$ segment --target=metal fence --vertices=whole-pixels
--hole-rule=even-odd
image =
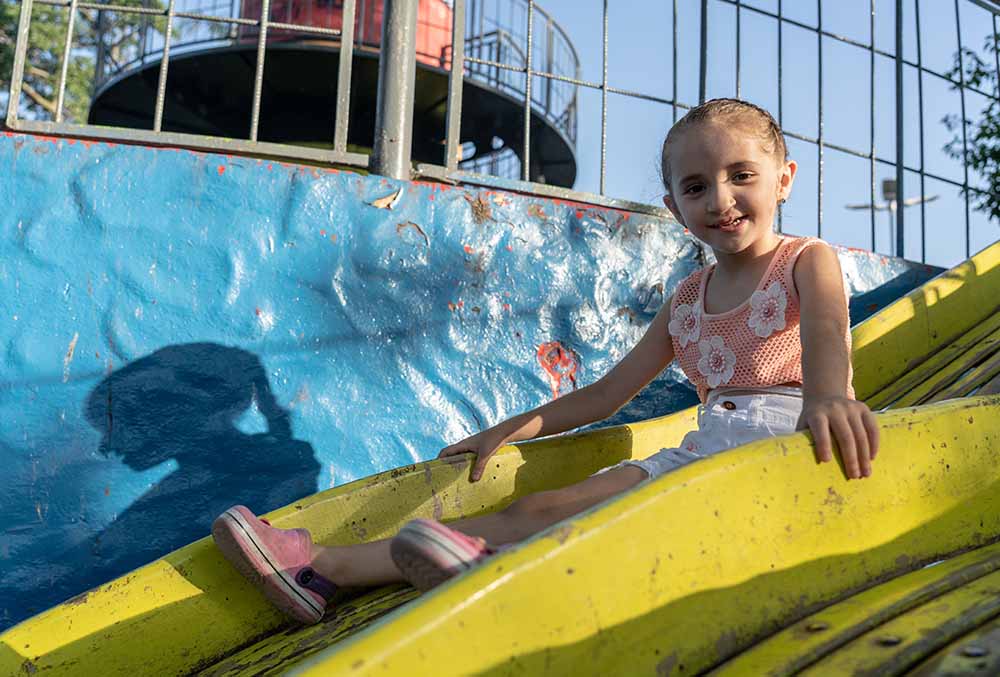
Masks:
[[[663,209],[606,196],[609,94],[668,106],[673,119],[706,97],[710,75],[709,36],[735,44],[735,81],[729,95],[741,96],[745,65],[740,60],[746,17],[773,22],[777,28],[777,117],[781,123],[786,103],[782,87],[784,55],[783,35],[792,28],[815,35],[817,62],[815,135],[784,128],[787,136],[815,148],[817,172],[816,229],[824,235],[824,157],[831,149],[868,162],[872,250],[876,245],[877,168],[894,167],[897,199],[887,200],[896,215],[895,254],[905,253],[903,198],[908,176],[916,178],[923,196],[925,180],[932,179],[965,192],[965,253],[970,254],[970,197],[982,188],[970,183],[968,163],[963,160],[964,180],[947,177],[925,164],[924,84],[933,78],[959,90],[962,119],[967,118],[967,98],[974,95],[995,100],[999,93],[978,90],[965,82],[960,67],[956,76],[927,66],[922,60],[921,0],[867,1],[868,39],[839,35],[824,27],[824,0],[815,0],[816,22],[806,22],[789,15],[790,0],[698,0],[700,40],[698,101],[684,101],[678,94],[678,0],[672,0],[672,92],[667,96],[616,87],[608,78],[608,0],[596,0],[601,10],[601,79],[582,79],[576,53],[564,30],[533,0],[451,0],[451,46],[441,57],[441,67],[449,71],[445,162],[441,165],[411,163],[409,134],[412,116],[417,0],[384,0],[385,21],[378,39],[355,35],[355,13],[366,0],[342,0],[344,23],[337,29],[272,19],[271,0],[258,0],[256,16],[231,1],[212,6],[211,0],[166,0],[166,6],[119,5],[71,0],[22,0],[6,126],[22,131],[136,141],[239,153],[276,155],[314,162],[348,164],[399,178],[417,175],[448,181],[513,188],[532,193],[658,213]],[[126,55],[101,56],[98,78],[106,81],[152,59],[159,62],[159,84],[152,130],[136,130],[65,123],[62,114],[66,77],[66,56],[72,49],[74,16],[81,11],[138,14],[163,26],[159,37],[147,35]],[[291,32],[336,40],[342,47],[332,150],[259,142],[257,138],[262,76],[270,31]],[[256,40],[256,73],[251,124],[245,141],[162,132],[163,99],[172,51],[193,45],[239,38]],[[601,94],[599,139],[600,169],[597,194],[528,182],[531,161],[532,115],[541,115],[560,128],[573,143],[577,142],[578,88],[589,88]],[[868,53],[870,89],[869,142],[866,149],[834,143],[824,134],[827,107],[824,97],[824,44],[844,44]],[[67,8],[66,40],[54,120],[22,119],[18,113],[34,4]],[[474,79],[523,102],[523,134],[518,148],[499,147],[496,156],[464,164],[460,128],[463,84]],[[379,100],[373,156],[346,150],[352,51],[377,44],[380,52]],[[895,137],[893,157],[876,145],[876,57],[891,60],[895,69]],[[904,68],[916,73],[919,161],[907,163],[905,148]],[[956,54],[965,46],[961,14],[969,6],[988,10],[995,39],[1000,6],[989,0],[952,0],[957,29]],[[876,39],[876,11],[894,14],[895,47],[878,46]],[[711,10],[723,6],[735,12],[735,35],[717,34],[710,23]],[[920,254],[926,258],[926,212],[920,203]],[[915,31],[916,59],[905,59],[903,41]],[[199,26],[175,40],[175,28],[182,19]],[[520,181],[494,177],[520,168]],[[963,159],[968,154],[966,124],[961,124]],[[938,8],[951,0],[935,0]],[[796,7],[814,3],[796,0]]]

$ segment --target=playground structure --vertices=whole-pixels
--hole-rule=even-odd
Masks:
[[[345,3],[314,0],[247,1],[227,7],[210,0],[175,0],[174,15],[216,16],[242,22],[228,25],[213,23],[190,24],[172,40],[169,54],[164,51],[165,36],[146,15],[139,39],[123,57],[104,50],[99,61],[89,124],[144,129],[153,128],[161,65],[168,56],[170,65],[163,96],[161,128],[165,132],[238,138],[251,128],[251,115],[256,115],[252,135],[262,142],[334,147],[335,128],[353,151],[373,149],[380,53],[384,46],[382,27],[385,12],[382,0],[359,0]],[[441,165],[445,162],[445,137],[449,76],[453,62],[453,25],[465,11],[465,66],[458,166],[465,170],[482,167],[505,172],[511,180],[521,175],[526,79],[515,70],[488,65],[487,61],[523,68],[528,61],[526,38],[516,25],[528,12],[527,0],[517,0],[504,7],[495,0],[471,0],[457,13],[446,0],[421,0],[410,5],[416,9],[416,26],[407,25],[415,57],[415,84],[412,90],[412,160]],[[551,78],[531,91],[531,180],[571,188],[576,177],[576,85]],[[540,7],[534,7],[536,67],[564,78],[578,78],[580,68],[574,48],[562,28]],[[264,68],[255,77],[254,60],[259,44],[267,45]],[[263,7],[269,12],[267,21],[261,21]],[[344,17],[354,18],[345,31]]]
[[[668,671],[716,664],[780,627],[752,612],[764,604],[800,639],[798,620],[877,576],[894,576],[963,548],[980,548],[996,533],[994,503],[955,502],[969,486],[993,501],[996,403],[987,396],[912,412],[907,406],[996,388],[996,248],[979,255],[860,327],[859,377],[874,406],[907,405],[884,416],[899,450],[923,452],[867,504],[830,469],[809,487],[810,513],[781,493],[781,512],[764,488],[739,504],[705,505],[700,526],[717,524],[712,509],[760,522],[719,522],[712,548],[761,546],[759,524],[790,515],[802,520],[777,524],[764,545],[794,541],[778,574],[750,569],[739,553],[724,556],[735,598],[710,578],[686,578],[702,595],[684,599],[665,583],[671,550],[642,551],[627,604],[614,596],[580,599],[578,578],[609,581],[598,554],[619,547],[638,552],[625,527],[656,530],[707,486],[699,468],[662,485],[569,523],[508,555],[504,573],[485,569],[405,609],[411,590],[383,589],[345,606],[318,628],[292,632],[233,574],[206,540],[161,556],[203,535],[217,503],[250,497],[282,525],[309,525],[333,542],[385,535],[410,516],[452,517],[502,507],[521,494],[574,479],[627,455],[649,453],[690,422],[690,412],[659,419],[691,399],[669,372],[610,430],[503,451],[495,484],[466,485],[461,465],[421,464],[448,437],[545,400],[603,370],[635,339],[671,285],[700,262],[704,253],[655,207],[558,186],[538,139],[553,132],[574,149],[578,87],[650,99],[681,112],[698,100],[628,93],[540,58],[545,15],[532,0],[519,2],[525,26],[499,54],[475,2],[386,2],[381,26],[370,3],[296,4],[210,8],[180,4],[120,8],[74,0],[25,0],[2,157],[10,170],[0,188],[7,210],[3,289],[9,385],[0,394],[6,425],[0,448],[11,461],[2,500],[11,524],[2,536],[4,601],[77,599],[10,630],[0,643],[0,664],[20,671],[55,665],[71,674],[96,656],[98,672],[211,669],[284,670],[303,658],[374,669],[370,656],[407,657],[434,622],[472,633],[467,618],[495,619],[499,610],[546,589],[572,608],[600,608],[585,624],[521,636],[538,618],[517,617],[492,646],[468,642],[468,661],[498,673],[517,642],[519,666],[615,667],[635,619],[672,620],[657,603],[717,604],[713,618],[728,617],[733,598],[747,614],[715,629],[667,621],[689,634],[671,638],[676,656],[652,639],[642,645],[641,663]],[[23,118],[17,105],[30,37],[31,4],[57,4],[73,11],[137,12],[155,22],[141,51],[102,66],[97,115],[128,115],[145,129]],[[269,116],[268,73],[287,53],[325,58],[327,131],[277,142]],[[863,252],[840,252],[860,318],[934,273],[927,268]],[[206,127],[184,69],[227,61],[243,68],[241,103],[232,139]],[[802,436],[735,454],[741,466],[727,483],[766,487],[762,467],[788,477],[809,460],[808,440]],[[518,113],[501,147],[467,130],[479,95],[508,100]],[[850,528],[828,538],[832,514],[857,499],[860,512],[903,515],[860,549]],[[432,158],[416,135],[421,77],[440,84]],[[816,32],[817,41],[842,40],[819,26],[734,1],[712,3]],[[835,148],[819,129],[817,137],[787,132],[817,150],[853,152],[874,166],[888,162],[880,152]],[[222,28],[158,44],[172,23]],[[117,641],[132,631],[188,650],[180,658],[144,641]],[[870,614],[821,649],[845,645],[870,629]],[[567,444],[580,452],[575,476],[556,471]],[[827,587],[799,588],[813,606],[774,592],[813,579]],[[355,100],[358,82],[378,83],[373,108]],[[104,571],[55,599],[73,572]],[[546,112],[540,80],[567,94]],[[483,166],[512,166],[522,180],[482,175]],[[278,488],[247,482],[247,477],[284,472]],[[902,165],[909,178],[935,178],[931,167]],[[450,11],[452,45],[439,57]],[[661,519],[638,520],[639,504]],[[377,175],[355,176],[338,166],[369,170]],[[962,0],[963,5],[995,10],[991,3]],[[899,56],[900,66],[930,71]],[[805,628],[819,645],[828,635]],[[707,92],[703,65],[698,99]]]

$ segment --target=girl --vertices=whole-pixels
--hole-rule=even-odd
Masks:
[[[688,276],[654,318],[640,342],[601,380],[529,412],[514,417],[442,450],[440,458],[471,452],[477,454],[469,480],[478,482],[490,457],[505,443],[556,434],[607,418],[630,400],[675,358],[700,395],[699,428],[686,436],[678,449],[664,449],[646,460],[630,460],[603,470],[576,485],[523,497],[501,512],[458,521],[448,526],[429,520],[410,521],[393,539],[348,546],[316,547],[306,530],[278,530],[239,505],[216,519],[212,534],[225,556],[284,612],[303,622],[318,622],[338,587],[378,585],[405,579],[424,591],[480,562],[499,546],[516,543],[561,520],[699,458],[761,438],[811,428],[819,462],[832,460],[832,442],[835,438],[849,478],[869,477],[878,446],[878,428],[872,411],[852,397],[848,308],[838,259],[830,247],[818,239],[783,237],[772,230],[776,211],[789,195],[798,166],[788,158],[784,138],[771,115],[757,106],[734,99],[716,99],[692,109],[669,131],[662,148],[663,201],[681,224],[713,250],[717,262]]]

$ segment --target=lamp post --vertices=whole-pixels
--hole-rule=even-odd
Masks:
[[[911,197],[898,200],[897,181],[893,179],[883,179],[882,184],[882,197],[886,202],[862,204],[849,204],[844,207],[853,210],[862,210],[889,211],[889,241],[892,242],[895,231],[895,217],[897,209],[901,206],[905,207],[933,201],[939,198],[939,195]],[[872,249],[875,250],[875,243],[872,241]]]

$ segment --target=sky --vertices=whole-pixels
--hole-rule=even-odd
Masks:
[[[609,85],[670,99],[673,90],[671,0],[609,1]],[[670,106],[609,94],[606,194],[656,204],[662,195],[657,168],[659,147],[674,117]],[[825,140],[863,152],[870,150],[870,51],[824,37],[822,94]],[[837,244],[872,249],[870,213],[845,209],[845,205],[870,203],[870,161],[827,148],[824,153],[822,237]],[[905,257],[947,267],[965,259],[965,205],[956,187],[927,178],[923,195],[940,197],[925,205],[926,244],[921,252],[921,207],[908,207],[905,216]],[[817,34],[785,23],[782,39],[782,127],[815,138],[818,129],[819,91]],[[745,9],[741,11],[740,95],[778,115],[778,74],[777,21]],[[582,80],[600,81],[602,64],[601,32],[603,0],[543,0],[539,3],[565,30],[579,53]],[[924,74],[924,166],[935,174],[962,181],[963,166],[942,151],[951,136],[941,121],[947,113],[961,113],[961,97],[940,78]],[[731,3],[709,0],[708,97],[736,95],[736,7]],[[876,164],[876,201],[882,202],[881,179],[895,177],[895,59],[877,55],[875,67],[875,155],[894,164]],[[817,234],[818,162],[816,145],[789,139],[790,156],[800,164],[795,190],[782,215],[786,233]],[[921,0],[921,58],[926,67],[943,73],[951,67],[958,44],[954,1]],[[581,89],[577,151],[579,191],[599,192],[601,92]],[[687,104],[698,103],[700,1],[678,1],[678,99]],[[870,43],[869,0],[840,0],[823,3],[823,29],[866,44]],[[919,167],[919,125],[916,69],[906,67],[904,152],[907,165]],[[967,0],[959,0],[963,42],[979,52],[992,27],[991,13]],[[895,55],[895,0],[875,0],[875,47]],[[1000,227],[971,212],[971,251],[975,253],[1000,237]],[[782,14],[808,25],[817,25],[817,1],[784,0]],[[904,0],[904,58],[917,61],[914,0]],[[894,237],[890,240],[889,213],[877,212],[875,250],[885,253],[894,251]],[[978,94],[967,98],[967,116],[977,117],[986,104]],[[905,197],[920,196],[919,176],[906,174]],[[778,0],[745,0],[744,4],[776,13]]]

